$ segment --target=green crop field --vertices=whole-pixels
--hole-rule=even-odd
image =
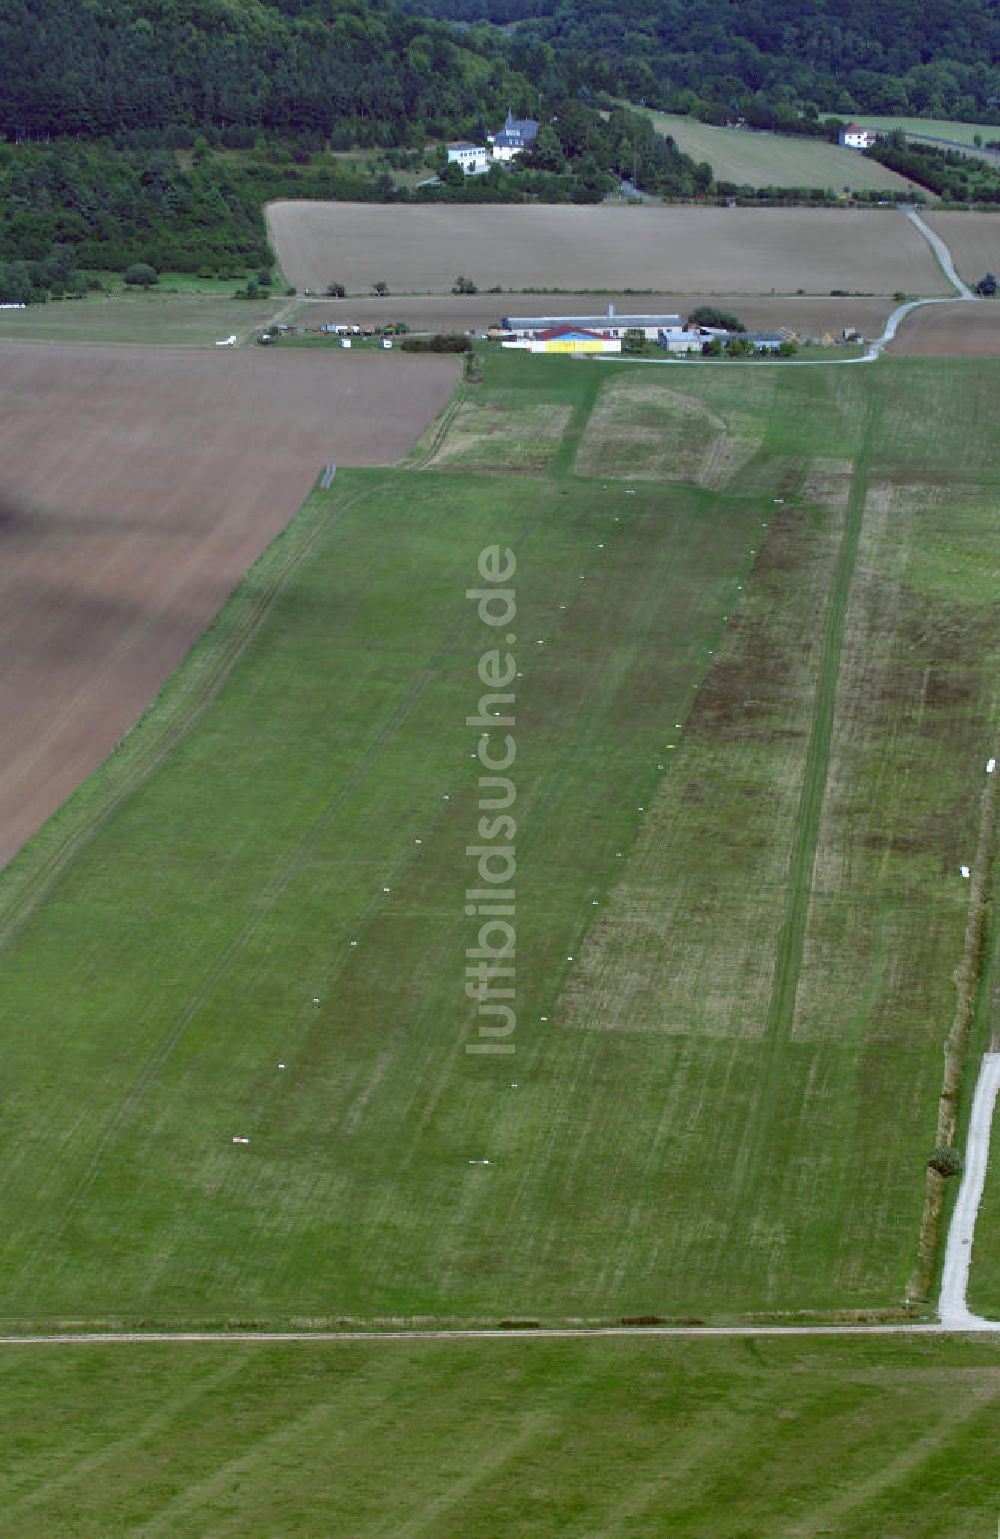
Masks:
[[[230,296],[190,293],[116,291],[110,295],[93,294],[82,300],[54,301],[20,310],[0,310],[0,341],[68,343],[207,346],[234,333],[243,338],[267,323],[287,302],[282,298],[242,301],[230,297],[235,284],[229,284]]]
[[[0,1359],[2,1528],[19,1539],[116,1539],[120,1535],[191,1539],[244,1534],[365,1539],[496,1539],[497,1535],[576,1539],[820,1539],[975,1539],[992,1532],[996,1519],[995,1451],[1000,1431],[1000,1369],[993,1343],[932,1340],[777,1341],[528,1341],[44,1348],[6,1349]]]
[[[635,1314],[709,1317],[901,1309],[911,1281],[970,895],[958,869],[977,839],[982,764],[997,734],[995,364],[891,359],[866,368],[636,366],[492,354],[402,469],[340,472],[269,551],[138,729],[0,880],[0,1017],[4,1026],[0,1263],[7,1322],[610,1319]],[[516,665],[516,1027],[512,1055],[467,1053],[484,1041],[466,973],[482,919],[464,912],[484,832],[477,750],[495,753],[509,728],[478,723],[481,657],[496,640],[469,597],[484,548],[514,551],[516,611],[502,627]]]
[[[757,187],[771,186],[831,189],[838,194],[846,190],[903,191],[913,189],[913,182],[857,153],[820,139],[719,127],[702,123],[695,118],[652,111],[649,115],[659,132],[673,137],[681,151],[711,165],[716,179]]]

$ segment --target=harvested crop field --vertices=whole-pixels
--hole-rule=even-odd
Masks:
[[[367,293],[377,280],[400,292],[449,292],[458,273],[471,277],[482,289],[515,281],[520,288],[607,289],[622,287],[683,293],[826,294],[835,287],[880,295],[903,289],[915,295],[943,293],[948,288],[925,241],[902,214],[893,210],[735,209],[608,205],[586,206],[410,206],[289,201],[268,205],[269,236],[291,284],[321,292],[333,281],[356,293]]]
[[[685,317],[699,305],[708,304],[735,312],[750,329],[768,330],[784,325],[802,335],[838,334],[847,326],[857,327],[866,338],[878,337],[894,304],[892,297],[762,296],[694,293],[603,293],[522,294],[510,293],[457,296],[409,295],[384,299],[350,298],[339,301],[306,300],[289,319],[300,326],[317,327],[326,322],[381,324],[391,321],[404,321],[414,330],[483,330],[505,315],[548,315],[603,313],[611,303],[618,313],[677,313]]]
[[[927,222],[949,247],[956,267],[962,277],[970,284],[977,283],[988,271],[1000,275],[1000,212],[968,212],[952,211],[925,215]]]
[[[658,132],[672,137],[682,152],[710,164],[717,179],[742,185],[820,188],[885,191],[919,191],[926,196],[926,189],[856,152],[820,138],[715,126],[692,117],[653,112],[649,113]]]
[[[906,318],[889,350],[895,354],[917,357],[1000,357],[1000,303],[985,301],[975,304],[957,301],[953,304],[928,306],[913,312]]]
[[[0,609],[4,647],[0,716],[6,725],[0,776],[0,863],[4,863],[98,764],[140,714],[254,560],[294,514],[326,460],[350,465],[390,463],[400,458],[451,391],[457,370],[454,359],[226,353],[141,352],[11,345],[0,348]]]

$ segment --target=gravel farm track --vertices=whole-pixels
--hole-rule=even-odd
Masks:
[[[372,466],[398,461],[449,397],[458,373],[454,359],[285,354],[248,351],[112,349],[0,344],[0,629],[6,657],[0,687],[0,718],[5,724],[0,790],[0,866],[5,863],[109,753],[150,702],[257,557],[297,511],[325,462]]]

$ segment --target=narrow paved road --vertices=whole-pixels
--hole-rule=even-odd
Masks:
[[[947,279],[956,290],[960,298],[964,300],[974,301],[976,296],[963,281],[957,272],[949,249],[944,240],[933,231],[921,217],[915,208],[909,207],[904,210],[909,220],[930,245]]]
[[[1000,1087],[1000,1053],[986,1053],[983,1058],[972,1107],[965,1158],[964,1172],[947,1239],[939,1306],[942,1325],[951,1329],[968,1329],[997,1328],[993,1322],[985,1322],[970,1312],[967,1302],[967,1291],[976,1220],[983,1192],[988,1163],[993,1113]]]

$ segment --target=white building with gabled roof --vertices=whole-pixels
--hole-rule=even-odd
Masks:
[[[840,130],[838,137],[841,146],[857,150],[865,150],[870,148],[875,144],[877,137],[875,131],[861,126],[854,122],[850,122]]]
[[[503,129],[494,134],[488,134],[487,138],[495,161],[504,162],[510,161],[533,144],[538,135],[539,123],[533,119],[515,119],[509,109]]]

